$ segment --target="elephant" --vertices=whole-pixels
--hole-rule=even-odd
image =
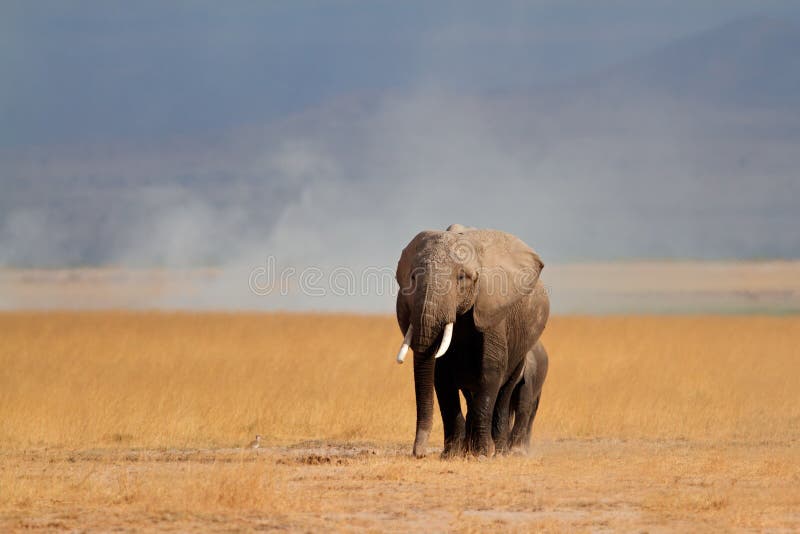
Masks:
[[[544,265],[538,254],[516,236],[500,231],[452,225],[445,231],[429,230],[418,233],[403,250],[397,266],[396,278],[400,288],[396,302],[397,321],[404,337],[397,359],[401,364],[409,349],[413,351],[416,410],[416,431],[412,454],[418,458],[426,455],[428,438],[432,427],[433,395],[435,389],[444,428],[444,458],[469,452],[478,455],[491,455],[495,450],[504,451],[508,446],[509,407],[514,388],[522,378],[526,357],[538,341],[549,317],[549,298],[540,277]],[[462,413],[459,390],[467,401],[466,419]]]
[[[514,451],[527,452],[530,445],[530,435],[532,427],[538,408],[544,382],[546,378],[548,369],[548,355],[540,339],[527,354],[522,378],[512,393],[509,410],[509,420],[513,419],[513,426],[510,433],[509,444],[510,449]]]

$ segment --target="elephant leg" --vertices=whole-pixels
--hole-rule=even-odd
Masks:
[[[444,438],[444,448],[442,456],[446,458],[462,454],[465,431],[465,421],[461,409],[458,389],[447,372],[437,365],[435,373],[435,389],[443,422]]]
[[[516,407],[515,420],[510,437],[510,448],[515,449],[527,448],[530,437],[530,425],[535,414],[533,394],[528,384],[522,384],[515,393],[514,406]],[[535,402],[538,407],[538,397]]]
[[[547,375],[549,361],[547,353],[542,343],[538,342],[533,349],[534,363],[530,368],[534,374],[527,374],[522,390],[522,396],[515,405],[525,412],[526,417],[519,426],[515,425],[512,434],[512,446],[525,450],[529,448],[533,423],[539,406],[543,385]]]
[[[507,348],[505,332],[494,330],[483,333],[483,352],[481,361],[480,378],[479,384],[473,395],[473,400],[470,413],[474,413],[470,446],[472,453],[479,456],[483,455],[490,456],[494,453],[494,442],[492,438],[492,430],[495,406],[505,373],[507,362]]]
[[[527,425],[527,430],[525,436],[525,441],[524,445],[527,449],[529,447],[533,423],[538,410],[541,394],[541,392],[536,398],[533,404],[532,413],[531,411],[530,419]]]
[[[500,385],[488,383],[480,391],[475,394],[470,415],[474,414],[472,418],[470,448],[472,453],[479,456],[491,456],[494,452],[494,443],[492,437],[492,424],[494,408]]]
[[[495,445],[495,449],[497,453],[505,453],[508,449],[510,403],[512,395],[524,368],[524,360],[512,374],[513,378],[500,388],[493,413],[492,430],[492,438]]]

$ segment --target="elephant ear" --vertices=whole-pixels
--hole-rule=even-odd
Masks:
[[[504,318],[512,306],[535,290],[542,269],[544,265],[539,256],[519,238],[503,232],[491,230],[480,230],[466,234],[478,241],[476,248],[480,265],[477,284],[474,308],[474,320],[477,328],[483,331],[496,324]]]
[[[418,252],[426,241],[435,235],[442,232],[424,231],[416,235],[411,241],[403,250],[397,265],[396,274],[396,280],[399,286],[396,303],[396,310],[398,323],[404,335],[410,323],[410,317],[412,306],[412,301],[414,288],[411,280],[412,270],[415,265]]]

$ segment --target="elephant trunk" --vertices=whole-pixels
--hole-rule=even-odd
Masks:
[[[415,304],[414,316],[415,322],[413,335],[412,339],[414,352],[421,354],[426,353],[438,335],[437,327],[438,323],[436,316],[436,307],[431,294],[431,284],[427,284],[424,291],[417,300]]]
[[[414,456],[420,458],[425,456],[427,443],[432,426],[435,359],[426,354],[414,353],[414,372],[416,407],[416,434],[413,449]]]
[[[438,358],[445,354],[449,348],[453,333],[453,323],[455,319],[455,310],[447,305],[450,301],[446,295],[438,295],[436,291],[431,289],[434,284],[428,282],[415,300],[414,310],[411,321],[404,340],[404,346],[409,345],[413,347],[415,354],[428,354],[433,353],[434,357]],[[441,334],[441,340],[436,351],[431,350],[434,343]],[[403,360],[398,353],[398,362]],[[401,352],[405,349],[401,348]]]
[[[436,329],[435,304],[432,297],[431,284],[426,284],[425,289],[416,300],[412,317],[412,325],[409,329],[412,333],[412,346],[414,350],[414,372],[416,407],[416,434],[413,449],[413,455],[418,458],[425,457],[427,443],[432,427],[435,361],[429,351],[433,342],[438,335]]]

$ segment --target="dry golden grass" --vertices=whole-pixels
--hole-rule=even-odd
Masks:
[[[13,528],[164,528],[416,529],[480,531],[488,528],[558,530],[635,529],[800,528],[800,401],[800,317],[734,316],[555,317],[544,334],[551,362],[530,456],[442,462],[434,455],[418,462],[408,456],[414,429],[412,365],[398,366],[392,358],[401,337],[393,318],[338,315],[89,312],[0,313],[0,529]],[[265,435],[265,450],[242,451],[256,432]],[[441,445],[441,425],[435,424],[431,445]]]

